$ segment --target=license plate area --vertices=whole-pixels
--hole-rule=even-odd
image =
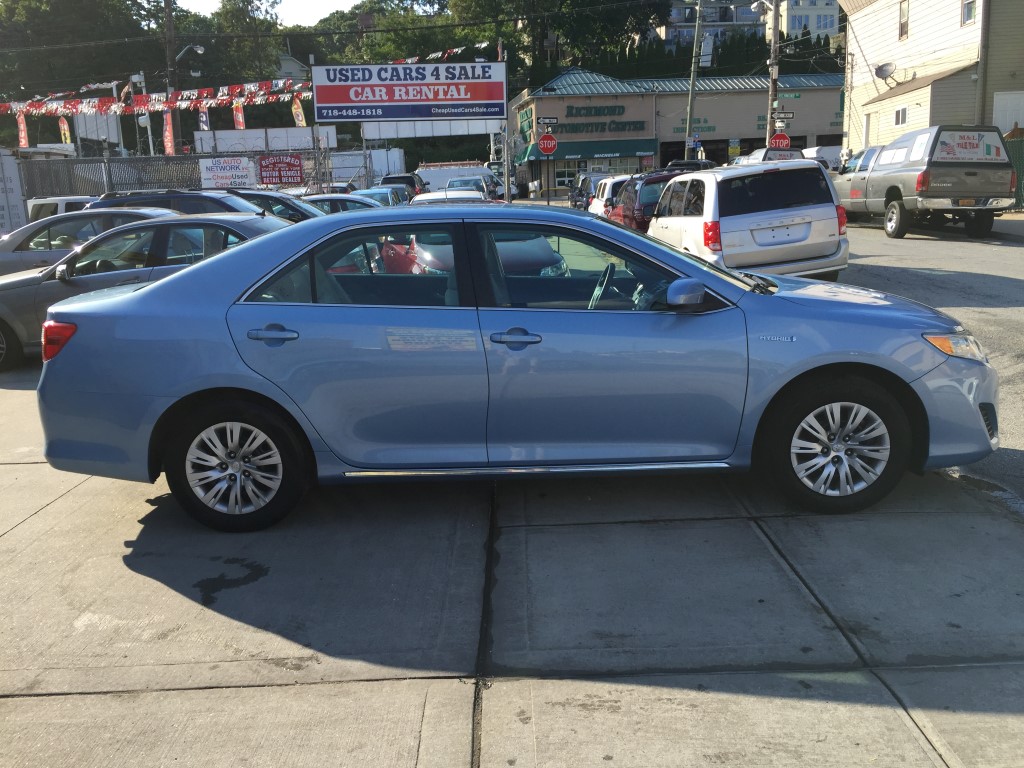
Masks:
[[[973,198],[963,198],[958,200],[958,205],[961,207],[972,207],[976,205],[977,201]]]

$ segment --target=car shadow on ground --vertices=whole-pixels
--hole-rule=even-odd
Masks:
[[[281,646],[366,670],[361,677],[389,677],[400,667],[404,676],[593,677],[628,675],[638,684],[707,690],[709,674],[751,671],[762,681],[746,693],[878,705],[891,704],[875,672],[906,665],[892,659],[931,659],[930,664],[1019,661],[1021,652],[999,615],[979,619],[977,606],[967,611],[974,625],[959,617],[968,602],[950,596],[958,579],[968,579],[970,588],[999,592],[999,605],[1015,599],[1005,573],[974,564],[971,536],[986,544],[1015,526],[980,502],[972,508],[950,508],[949,499],[966,492],[944,476],[909,477],[892,499],[865,513],[846,516],[795,515],[749,478],[621,478],[486,482],[447,481],[316,489],[284,522],[263,532],[241,535],[212,532],[188,519],[169,495],[156,496],[123,560],[131,571],[177,592],[210,613],[197,637],[237,633],[250,658],[283,663]],[[984,711],[1024,711],[1024,703],[1003,699],[972,704]],[[958,637],[971,633],[974,651],[964,651]],[[604,502],[612,496],[625,503],[617,514]],[[675,490],[676,516],[662,497]],[[946,643],[961,655],[942,656]]]
[[[24,391],[36,389],[42,370],[42,361],[32,361],[9,371],[0,373],[0,390],[15,390]]]

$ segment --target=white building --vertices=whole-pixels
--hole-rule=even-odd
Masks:
[[[938,124],[996,124],[1004,133],[1012,129],[1015,120],[1024,124],[1024,58],[1021,53],[1021,40],[1024,33],[1024,4],[1019,0],[839,0],[847,14],[846,145],[855,151],[869,145],[886,143],[908,131]]]

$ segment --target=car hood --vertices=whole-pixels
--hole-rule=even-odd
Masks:
[[[907,324],[933,330],[947,329],[951,332],[961,325],[956,319],[938,310],[915,301],[881,291],[837,283],[771,275],[769,279],[779,286],[774,297],[824,312],[839,310],[854,312],[861,310],[875,314],[882,309]]]
[[[44,268],[36,268],[7,274],[0,277],[0,291],[15,289],[37,284],[40,282],[41,275],[52,267],[46,267]]]

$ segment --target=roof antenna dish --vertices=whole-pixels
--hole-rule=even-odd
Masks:
[[[876,78],[885,80],[892,76],[897,66],[893,63],[885,63],[875,67],[874,72]]]

